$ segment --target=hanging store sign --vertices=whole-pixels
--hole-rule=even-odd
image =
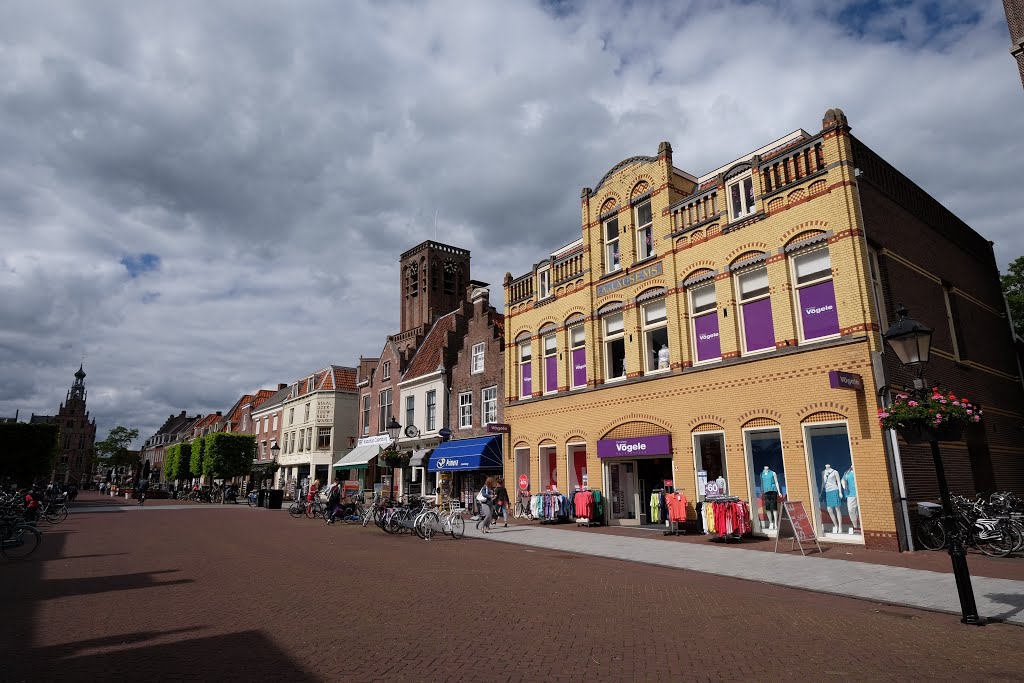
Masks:
[[[490,423],[486,425],[486,431],[490,433],[509,434],[511,430],[511,425],[506,423]]]
[[[818,543],[814,528],[801,501],[784,501],[779,521],[779,533],[776,537],[775,552],[778,552],[778,544],[782,536],[783,522],[789,522],[793,535],[793,539],[790,550],[792,550],[794,545],[799,545],[802,555],[806,554],[803,545],[805,543],[813,543],[821,554],[821,549]]]
[[[648,279],[659,276],[663,274],[663,263],[659,262],[649,265],[636,271],[597,286],[597,296],[601,297],[615,292]]]
[[[597,452],[599,458],[626,458],[652,456],[662,456],[671,454],[671,438],[669,434],[641,437],[631,437],[615,439],[602,439],[597,442]]]
[[[861,375],[837,370],[830,370],[829,377],[830,387],[834,389],[846,389],[860,391],[864,391],[864,383]]]

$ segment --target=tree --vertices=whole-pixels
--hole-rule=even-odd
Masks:
[[[133,477],[137,474],[141,459],[140,453],[129,449],[131,443],[137,439],[139,435],[138,429],[131,429],[118,425],[111,430],[107,438],[96,443],[94,449],[97,459],[102,465],[112,468],[124,467],[130,469]]]
[[[181,449],[181,444],[173,444],[165,449],[163,465],[164,475],[167,481],[175,481],[178,477]]]
[[[191,442],[189,464],[189,469],[191,476],[196,477],[202,476],[204,472],[203,462],[205,457],[206,436],[195,439]]]
[[[1024,255],[1010,263],[1007,274],[1001,276],[1002,289],[1007,299],[1010,314],[1013,320],[1015,333],[1024,339]]]
[[[51,475],[59,452],[59,426],[55,424],[0,423],[0,478],[9,478],[19,485],[30,485],[35,478]]]
[[[203,474],[218,478],[227,479],[248,474],[252,468],[252,463],[255,453],[255,437],[251,435],[220,432],[208,435],[205,439],[206,455],[203,460]]]

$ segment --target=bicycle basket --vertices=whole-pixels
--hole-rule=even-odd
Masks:
[[[930,502],[918,502],[917,505],[919,517],[934,518],[941,516],[941,506]]]

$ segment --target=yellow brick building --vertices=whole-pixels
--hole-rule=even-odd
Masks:
[[[525,475],[531,491],[599,489],[605,497],[604,523],[640,526],[653,522],[650,494],[668,481],[694,504],[706,495],[705,481],[725,481],[727,493],[749,501],[755,533],[774,535],[778,521],[772,503],[779,498],[803,502],[821,538],[895,548],[897,509],[884,435],[877,423],[876,378],[871,365],[881,349],[879,304],[872,289],[869,256],[858,202],[849,128],[840,110],[829,110],[818,134],[796,131],[698,178],[674,166],[671,145],[663,141],[656,156],[633,156],[610,169],[595,187],[582,190],[582,236],[519,277],[506,276],[506,421],[512,426],[505,472],[510,483]],[[831,387],[839,370],[862,378],[861,388]]]

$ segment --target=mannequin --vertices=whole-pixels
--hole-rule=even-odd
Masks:
[[[842,476],[842,486],[845,492],[851,525],[848,530],[848,534],[855,534],[855,528],[860,527],[859,510],[859,503],[857,493],[854,469],[852,464]]]
[[[667,345],[663,344],[657,354],[658,362],[657,369],[662,369],[669,368],[670,364],[670,354]]]
[[[828,513],[833,522],[832,533],[842,533],[841,520],[841,501],[843,496],[840,477],[838,471],[831,468],[830,464],[826,464],[822,474],[822,489],[825,499],[825,505],[828,510]]]
[[[761,474],[762,494],[763,505],[768,524],[767,528],[773,530],[777,529],[778,501],[780,492],[780,488],[777,474],[767,465],[765,465]]]
[[[716,484],[719,486],[720,495],[727,495],[726,481],[724,477],[720,475],[716,480]]]

